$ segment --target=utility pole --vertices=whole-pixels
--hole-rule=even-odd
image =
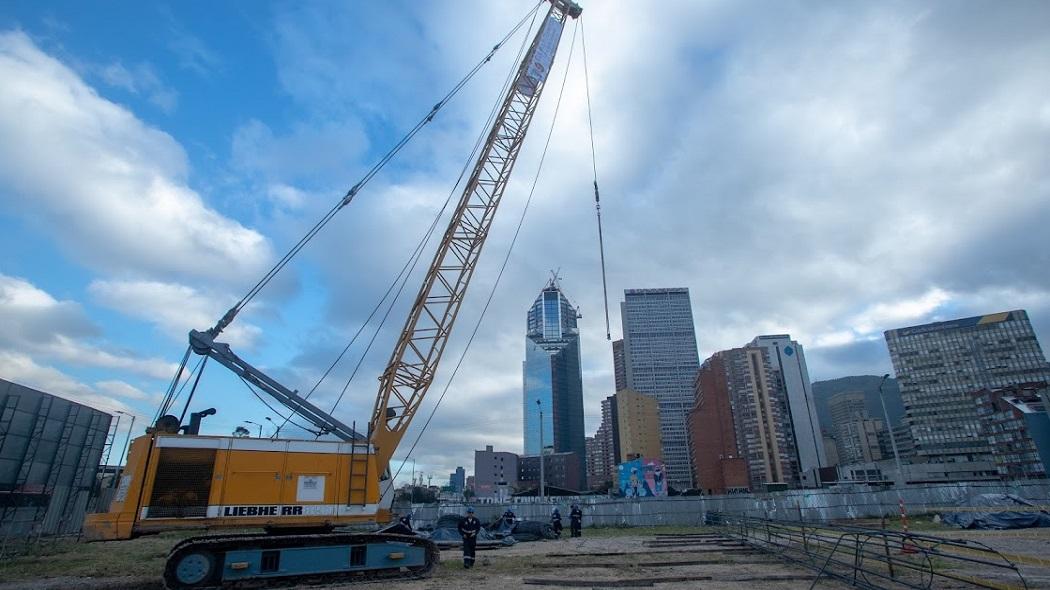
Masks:
[[[878,388],[881,404],[883,409],[892,449],[894,456],[897,472],[896,485],[901,486],[906,484],[906,479],[902,467],[894,434],[892,425],[889,418],[888,412],[883,393],[884,382],[889,378],[889,374],[884,374],[881,380]]]
[[[119,459],[117,464],[118,470],[123,462],[130,443],[130,440],[136,417],[134,414],[130,414],[131,418],[131,421],[126,438],[125,445],[124,445]],[[110,487],[116,487],[118,478],[115,476],[113,480],[113,485]],[[120,411],[116,412],[123,415],[130,415]]]
[[[544,442],[543,419],[543,414],[541,401],[537,398],[536,402],[539,409],[539,427],[540,442],[539,465],[540,481],[538,497],[542,500],[545,496],[545,470]]]

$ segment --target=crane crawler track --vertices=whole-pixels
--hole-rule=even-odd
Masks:
[[[222,590],[248,588],[263,589],[338,583],[358,583],[428,577],[439,562],[439,549],[432,541],[416,536],[370,533],[341,533],[337,532],[300,535],[245,534],[195,537],[186,539],[177,544],[169,554],[163,577],[167,590]],[[400,548],[411,546],[425,548],[425,564],[413,567],[390,567],[379,569],[361,569],[349,571],[319,572],[315,574],[294,573],[283,576],[254,576],[236,580],[221,580],[225,554],[230,551],[261,550],[276,550],[292,548],[346,545],[354,546],[388,544]],[[176,570],[183,558],[195,553],[211,556],[211,570],[200,582],[188,584],[179,580]]]

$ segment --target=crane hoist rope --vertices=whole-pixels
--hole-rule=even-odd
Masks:
[[[550,126],[529,191],[515,230],[499,270],[471,333],[450,375],[443,386],[442,391],[412,443],[403,460],[391,479],[395,480],[409,460],[449,390],[478,332],[493,299],[510,259],[524,223],[525,218],[535,193],[546,157],[560,109],[574,53],[577,30],[582,32],[581,19],[577,19],[577,24],[574,29],[562,82],[555,104]]]
[[[582,17],[580,20],[581,46],[583,56],[584,78],[592,161],[594,195],[598,234],[602,281],[605,318],[607,340],[611,341],[611,334],[604,248],[598,180],[596,158],[596,150],[594,136],[594,129],[589,87],[589,73],[587,65],[587,53]]]

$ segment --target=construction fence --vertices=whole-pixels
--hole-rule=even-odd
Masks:
[[[773,493],[712,496],[633,498],[612,498],[605,496],[538,498],[515,498],[509,504],[469,503],[483,522],[494,521],[509,505],[519,518],[546,521],[556,505],[564,515],[571,504],[579,504],[586,515],[585,526],[625,527],[670,525],[693,526],[702,524],[706,512],[715,512],[760,518],[819,522],[863,518],[895,517],[899,515],[902,499],[909,515],[933,514],[957,510],[968,499],[980,494],[996,493],[1013,494],[1045,507],[1050,504],[1050,479],[1012,482],[986,482],[913,485],[898,488],[878,489],[860,485],[820,489],[793,490]],[[463,514],[468,503],[453,502],[437,504],[416,504],[412,506],[413,521],[418,525],[434,524],[442,514]]]

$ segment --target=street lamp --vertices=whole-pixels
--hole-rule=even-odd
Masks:
[[[131,417],[131,421],[126,438],[125,443],[120,456],[118,460],[112,487],[116,487],[117,479],[116,475],[120,470],[120,465],[123,463],[125,455],[129,447],[130,440],[136,417],[134,414],[128,414],[122,411],[117,410],[115,413],[122,415],[128,415]],[[114,438],[116,438],[116,431],[114,434]],[[118,427],[119,425],[119,416],[118,418]]]
[[[245,420],[244,423],[245,423],[257,426],[258,430],[258,434],[257,437],[260,438],[262,437],[262,425],[258,423],[249,420]]]
[[[542,501],[545,495],[544,447],[543,424],[543,414],[541,400],[537,398],[536,403],[539,408],[539,434],[540,442],[539,464],[540,482],[539,497]]]
[[[279,431],[280,433],[281,426],[277,425],[276,422],[270,417],[268,416],[264,419],[269,422],[275,427],[275,431],[273,435],[272,434],[272,438],[277,438],[279,435]]]
[[[898,476],[896,484],[901,485],[907,484],[905,479],[892,426],[889,417],[888,412],[883,393],[884,384],[889,377],[889,374],[884,374],[880,382],[878,389],[881,404],[883,409],[892,449],[894,456]]]

